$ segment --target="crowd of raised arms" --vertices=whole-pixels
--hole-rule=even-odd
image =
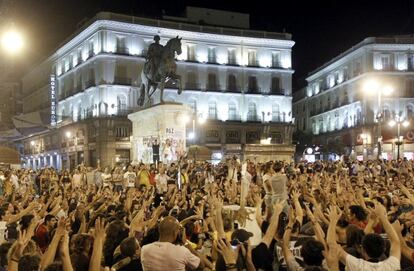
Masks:
[[[72,171],[47,168],[39,170],[27,169],[0,171],[0,270],[20,271],[57,270],[97,271],[102,270],[251,270],[414,270],[414,162],[405,160],[389,161],[343,162],[287,163],[279,161],[260,163],[249,161],[242,163],[232,158],[215,165],[204,162],[188,162],[184,160],[168,165],[129,165],[110,168],[93,168],[80,165]],[[256,224],[257,232],[246,230],[248,224]]]

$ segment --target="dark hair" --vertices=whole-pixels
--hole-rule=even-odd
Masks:
[[[355,247],[360,246],[365,235],[364,231],[356,226],[357,225],[349,225],[346,229],[346,246],[350,248],[352,247],[357,248]]]
[[[124,222],[120,220],[115,220],[109,224],[106,230],[107,237],[106,238],[104,245],[104,253],[105,265],[108,266],[112,266],[113,262],[113,254],[116,248],[122,241],[124,239],[128,237],[128,230],[126,227]]]
[[[7,254],[12,245],[12,243],[8,243],[8,242],[0,245],[0,266],[4,267],[7,266],[8,263]]]
[[[310,240],[305,241],[302,246],[301,249],[301,254],[306,265],[317,266],[321,266],[324,259],[322,252],[324,249],[324,247],[322,243],[318,241],[312,239],[308,239]]]
[[[279,172],[281,171],[283,167],[283,163],[279,162],[277,162],[274,164],[274,168],[275,172]]]
[[[25,255],[20,258],[18,264],[18,271],[38,271],[40,267],[40,257],[37,255],[33,255],[27,254],[29,255]]]
[[[120,246],[120,250],[122,255],[127,257],[131,257],[135,255],[136,251],[138,248],[137,242],[135,238],[136,237],[128,237],[121,242]]]
[[[351,205],[349,208],[352,215],[353,213],[358,221],[363,221],[367,218],[367,214],[363,208],[359,205]]]
[[[21,231],[25,230],[29,227],[31,222],[34,217],[34,215],[32,214],[27,214],[29,215],[24,215],[21,219],[21,221],[19,223],[21,227],[20,229]]]
[[[381,236],[377,234],[368,234],[366,235],[365,235],[362,241],[362,244],[363,248],[367,255],[371,258],[377,258],[381,257],[385,250],[385,242]]]
[[[49,214],[45,216],[44,222],[46,223],[50,221],[54,218],[57,218],[54,216]]]

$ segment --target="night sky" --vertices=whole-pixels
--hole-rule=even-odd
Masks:
[[[179,16],[184,14],[186,5],[241,12],[250,14],[250,24],[252,29],[280,32],[285,31],[291,33],[296,44],[293,48],[293,54],[294,84],[295,88],[304,85],[304,79],[308,73],[342,52],[361,41],[366,37],[373,36],[414,34],[414,0],[388,1],[382,4],[378,1],[289,1],[245,1],[233,1],[225,0],[217,1],[153,0],[149,1],[135,0],[82,0],[61,1],[53,0],[9,0],[10,4],[2,7],[3,18],[12,18],[17,26],[25,31],[28,49],[19,62],[22,69],[27,71],[36,63],[50,55],[69,35],[76,31],[80,22],[91,17],[99,11],[109,11],[133,15],[160,18],[163,12],[167,15]]]

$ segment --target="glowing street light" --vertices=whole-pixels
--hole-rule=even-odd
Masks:
[[[3,35],[1,39],[1,43],[4,50],[8,53],[12,55],[19,53],[22,49],[24,45],[23,37],[20,33],[13,29],[11,29],[6,32]]]
[[[69,131],[66,132],[66,137],[69,138],[71,137],[71,132]]]

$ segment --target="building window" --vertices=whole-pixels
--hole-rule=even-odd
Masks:
[[[258,93],[259,89],[258,91],[257,78],[254,76],[249,76],[248,81],[248,92],[251,93]]]
[[[414,95],[414,79],[407,79],[406,84],[406,92],[408,97],[413,97]]]
[[[228,116],[229,120],[237,120],[237,107],[235,103],[234,102],[230,102],[228,106]]]
[[[126,46],[126,41],[125,37],[120,37],[119,35],[116,39],[116,52],[119,54],[128,54],[128,48]]]
[[[236,50],[234,49],[229,49],[228,52],[228,64],[232,65],[236,65],[237,64],[236,57]]]
[[[358,61],[354,63],[354,76],[356,76],[360,75],[362,71],[361,68],[361,63],[362,62]]]
[[[259,118],[257,118],[257,113],[256,104],[251,102],[248,105],[248,112],[247,117],[248,121],[255,121]]]
[[[280,108],[278,104],[273,104],[272,107],[272,122],[280,122]]]
[[[195,73],[191,71],[187,73],[187,75],[186,88],[189,89],[195,90],[200,89],[199,85],[197,83],[197,78],[196,73]]]
[[[130,131],[129,127],[116,127],[115,130],[115,136],[118,138],[122,138],[129,137],[130,135]]]
[[[391,67],[390,62],[390,56],[388,55],[382,55],[381,58],[381,62],[382,70],[390,70]]]
[[[118,95],[120,96],[117,96],[117,105],[118,113],[121,113],[126,111],[127,109],[127,104],[126,97],[122,95]]]
[[[187,61],[195,61],[195,46],[193,45],[188,45],[187,48]]]
[[[271,86],[271,90],[273,94],[281,94],[280,83],[280,78],[278,77],[273,77],[272,79]]]
[[[272,55],[272,67],[277,68],[281,67],[280,60],[280,53],[276,52],[273,52]]]
[[[126,65],[121,63],[117,63],[116,68],[115,76],[114,81],[115,84],[124,85],[129,85],[131,84],[131,80],[127,75],[127,67]]]
[[[88,53],[88,57],[92,57],[94,54],[94,45],[93,40],[90,40],[89,42]]]
[[[207,89],[210,90],[217,90],[219,89],[217,83],[217,78],[215,73],[209,73],[208,76],[208,80]]]
[[[208,108],[208,115],[209,119],[217,119],[217,109],[216,102],[212,101],[210,103],[209,101]]]
[[[208,62],[211,63],[216,63],[216,57],[215,48],[213,47],[209,47],[208,50]]]
[[[229,91],[237,91],[237,87],[236,76],[234,74],[230,74],[229,76],[228,74],[228,80],[227,87]]]
[[[258,64],[256,60],[256,51],[254,50],[249,50],[248,53],[248,66],[258,66]]]

